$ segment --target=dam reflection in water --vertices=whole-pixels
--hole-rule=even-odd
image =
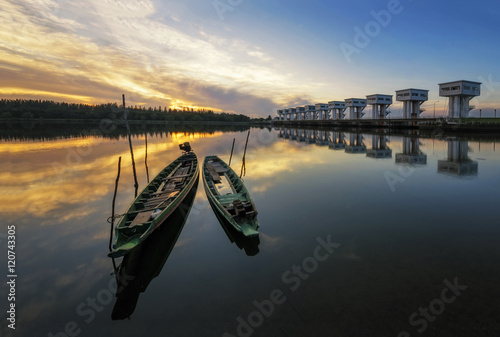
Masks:
[[[392,150],[389,146],[391,136],[388,136],[386,132],[374,132],[342,131],[332,131],[304,129],[279,128],[279,138],[287,139],[308,144],[314,144],[318,146],[327,146],[333,150],[343,150],[347,153],[352,154],[366,154],[366,157],[377,159],[392,159]],[[453,136],[448,136],[443,139],[447,142],[447,158],[438,161],[437,172],[451,176],[477,176],[478,172],[478,162],[469,159],[469,147],[467,139]],[[395,163],[412,166],[418,166],[427,165],[427,155],[420,149],[422,142],[421,136],[410,131],[402,135],[402,153],[396,153],[395,159]],[[371,148],[367,149],[366,139],[371,140]]]

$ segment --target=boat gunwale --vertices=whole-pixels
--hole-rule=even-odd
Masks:
[[[236,177],[241,181],[241,185],[242,191],[233,194],[246,193],[247,199],[252,205],[255,214],[250,217],[251,221],[255,221],[256,225],[255,227],[247,223],[251,227],[257,232],[257,233],[252,236],[258,236],[258,230],[257,229],[259,226],[256,216],[258,212],[248,190],[241,179],[236,174],[232,168],[216,155],[205,156],[201,170],[205,191],[209,200],[213,203],[219,212],[230,222],[239,232],[243,233],[243,229],[241,228],[241,224],[237,222],[235,218],[233,217],[216,197],[210,188],[205,171],[205,167],[209,159],[215,159],[221,163],[226,170],[224,174],[227,174],[228,170]],[[233,184],[231,182],[231,188],[233,188]]]
[[[131,248],[124,251],[120,248],[127,244],[127,242],[117,247],[118,232],[123,229],[130,228],[126,225],[128,215],[136,204],[141,203],[139,200],[144,192],[152,185],[159,182],[165,178],[160,177],[167,172],[167,177],[187,160],[181,160],[185,157],[192,156],[190,161],[197,166],[192,170],[192,174],[188,177],[189,181],[187,185],[182,188],[172,201],[168,204],[156,218],[151,221],[144,222],[145,224],[149,222],[150,224],[146,230],[142,234],[138,234],[137,243],[133,246],[136,247],[141,243],[157,228],[162,225],[175,210],[183,201],[199,177],[199,160],[195,153],[188,153],[180,156],[160,171],[157,175],[137,196],[123,215],[120,221],[115,228],[115,238],[113,241],[113,251],[109,254],[118,255],[122,252],[124,256]],[[134,236],[129,237],[133,238]]]

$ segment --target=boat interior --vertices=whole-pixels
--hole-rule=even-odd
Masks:
[[[151,182],[149,186],[144,190],[136,200],[130,212],[124,215],[126,219],[123,227],[133,227],[139,225],[151,223],[155,214],[169,206],[179,193],[186,185],[196,170],[195,164],[193,166],[194,160],[179,160],[173,163],[174,169],[169,173],[168,168]]]
[[[248,194],[241,181],[232,170],[228,169],[227,165],[216,158],[207,160],[204,173],[206,177],[213,195],[232,217],[249,217],[253,216],[257,213],[253,204]]]

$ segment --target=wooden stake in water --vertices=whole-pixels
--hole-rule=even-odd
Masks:
[[[240,178],[246,175],[246,163],[245,158],[246,160],[246,155],[247,147],[250,133],[250,129],[247,134],[246,142],[245,144],[244,153],[242,161],[242,165],[240,174]]]
[[[136,172],[135,163],[131,138],[131,134],[129,125],[127,117],[127,111],[125,103],[125,96],[126,95],[122,94],[123,103],[124,117],[126,124],[128,136],[129,145],[130,149],[133,172],[135,184],[134,183],[135,191],[135,197],[137,197],[138,187],[137,176]]]
[[[145,165],[147,177],[147,182],[149,185],[149,174],[147,160],[148,150],[147,135],[147,131],[145,134]]]
[[[119,157],[118,166],[118,171],[117,176],[115,182],[115,187],[113,199],[112,204],[111,226],[110,238],[109,245],[109,249],[111,253],[112,249],[112,242],[114,225],[115,209],[115,203],[120,175],[121,169],[121,156]]]
[[[231,164],[231,160],[232,160],[233,153],[235,142],[235,138],[233,138],[232,146],[231,151],[229,162],[228,166],[232,165]]]

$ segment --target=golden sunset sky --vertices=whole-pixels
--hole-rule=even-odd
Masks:
[[[0,98],[31,98],[70,102],[98,103],[119,102],[123,92],[129,105],[202,107],[250,115],[273,116],[278,108],[364,96],[375,93],[394,94],[395,90],[413,87],[431,90],[427,110],[439,99],[438,109],[443,110],[445,100],[438,97],[437,83],[463,79],[483,82],[482,97],[471,103],[484,108],[500,107],[498,96],[500,88],[498,29],[499,4],[486,1],[472,3],[445,1],[435,4],[428,1],[401,1],[389,11],[390,1],[307,1],[187,0],[183,1],[119,0],[0,0]]]

